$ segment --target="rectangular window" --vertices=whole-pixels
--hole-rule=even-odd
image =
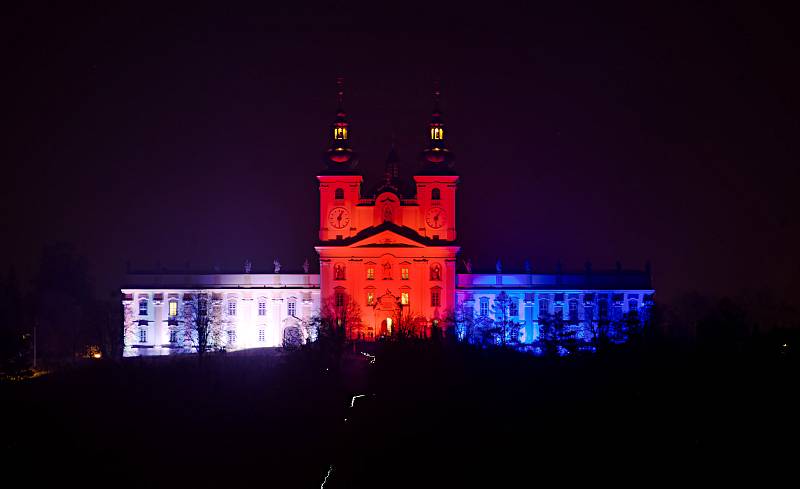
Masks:
[[[266,316],[266,302],[259,302],[258,305],[258,315],[261,316]]]
[[[409,278],[409,269],[407,268],[401,268],[401,279],[404,280],[408,280]]]
[[[147,330],[143,329],[142,328],[139,332],[139,339],[140,343],[146,343],[147,341]]]
[[[409,303],[409,293],[407,292],[401,292],[401,304],[404,305],[408,305]]]
[[[199,301],[199,311],[200,315],[204,315],[203,316],[207,314],[207,300],[204,298]]]
[[[598,314],[600,319],[607,319],[608,317],[608,303],[606,300],[602,300],[598,302]]]
[[[258,336],[258,341],[260,342],[264,342],[265,340],[265,330],[263,329],[259,329]]]
[[[340,292],[335,293],[335,306],[340,307],[344,306],[344,294]]]
[[[367,292],[367,305],[374,305],[374,292]]]
[[[228,314],[232,316],[236,316],[236,302],[232,300],[228,302]]]
[[[374,267],[370,267],[368,268],[367,269],[367,280],[374,280],[375,276],[375,271]]]
[[[148,304],[146,300],[141,300],[139,303],[139,315],[147,315],[148,313]]]
[[[540,318],[548,314],[549,312],[549,304],[548,300],[542,298],[539,302],[539,316]]]
[[[294,317],[296,316],[296,302],[293,300],[289,300],[288,305],[287,312],[289,316]]]
[[[431,306],[434,307],[439,307],[440,305],[440,291],[439,289],[435,289],[431,291]]]
[[[518,316],[518,303],[516,300],[512,300],[509,304],[509,315],[512,316]]]
[[[578,304],[577,300],[570,300],[569,303],[569,319],[574,322],[578,321]]]
[[[170,335],[169,339],[170,343],[174,343],[177,342],[177,332],[175,331],[170,331]]]
[[[483,316],[488,316],[489,312],[489,302],[488,298],[485,298],[485,297],[480,299],[480,315]]]
[[[175,317],[177,316],[178,302],[173,300],[169,302],[169,309],[168,313],[170,317]]]
[[[228,343],[231,344],[235,343],[236,339],[236,331],[234,330],[229,330],[227,331],[228,337]]]
[[[562,318],[563,320],[563,306],[561,305],[556,305],[554,309],[554,316],[557,318]]]

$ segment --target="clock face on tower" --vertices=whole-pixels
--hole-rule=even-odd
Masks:
[[[429,209],[426,213],[425,218],[426,224],[430,227],[434,229],[438,229],[442,227],[445,223],[446,219],[446,214],[444,210],[438,207],[434,207]]]
[[[331,210],[329,214],[328,219],[330,226],[335,229],[343,229],[349,224],[350,218],[348,211],[343,207],[336,207]]]

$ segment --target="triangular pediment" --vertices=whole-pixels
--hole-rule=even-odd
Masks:
[[[404,236],[390,230],[385,230],[376,234],[369,236],[363,238],[350,244],[350,247],[355,247],[359,248],[366,247],[401,247],[424,248],[425,244],[410,237]]]
[[[368,228],[363,230],[356,235],[348,238],[322,242],[321,245],[333,245],[337,247],[343,246],[359,248],[366,247],[374,248],[381,247],[423,248],[434,246],[453,246],[454,242],[435,240],[421,235],[415,230],[406,226],[402,226],[389,222],[385,222],[380,225]]]

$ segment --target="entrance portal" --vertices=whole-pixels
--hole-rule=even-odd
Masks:
[[[392,318],[388,317],[381,322],[380,336],[387,336],[391,335],[392,331],[392,325],[393,321]]]

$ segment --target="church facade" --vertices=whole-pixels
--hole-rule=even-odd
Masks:
[[[594,322],[648,310],[653,298],[649,267],[643,271],[592,272],[589,267],[580,273],[531,273],[502,273],[500,263],[492,274],[472,273],[470,261],[462,261],[462,271],[458,270],[459,249],[456,226],[458,174],[454,171],[454,157],[447,145],[438,92],[428,131],[428,145],[420,154],[420,167],[409,183],[399,177],[397,153],[393,147],[386,162],[383,180],[371,191],[365,188],[362,176],[356,169],[357,155],[351,146],[348,119],[342,105],[343,92],[340,85],[338,111],[330,132],[330,145],[324,156],[324,168],[317,176],[319,187],[319,239],[315,247],[319,258],[320,274],[309,274],[307,262],[301,275],[281,273],[278,261],[272,273],[251,273],[248,266],[243,274],[177,272],[130,273],[122,291],[126,356],[195,352],[200,341],[212,348],[243,349],[314,341],[314,324],[321,316],[330,319],[350,339],[373,340],[398,334],[425,336],[444,333],[468,339],[469,329],[462,324],[488,318],[514,324],[511,342],[526,345],[537,345],[544,321],[557,317],[578,330],[590,328]],[[198,320],[214,326],[209,337],[197,338]]]

